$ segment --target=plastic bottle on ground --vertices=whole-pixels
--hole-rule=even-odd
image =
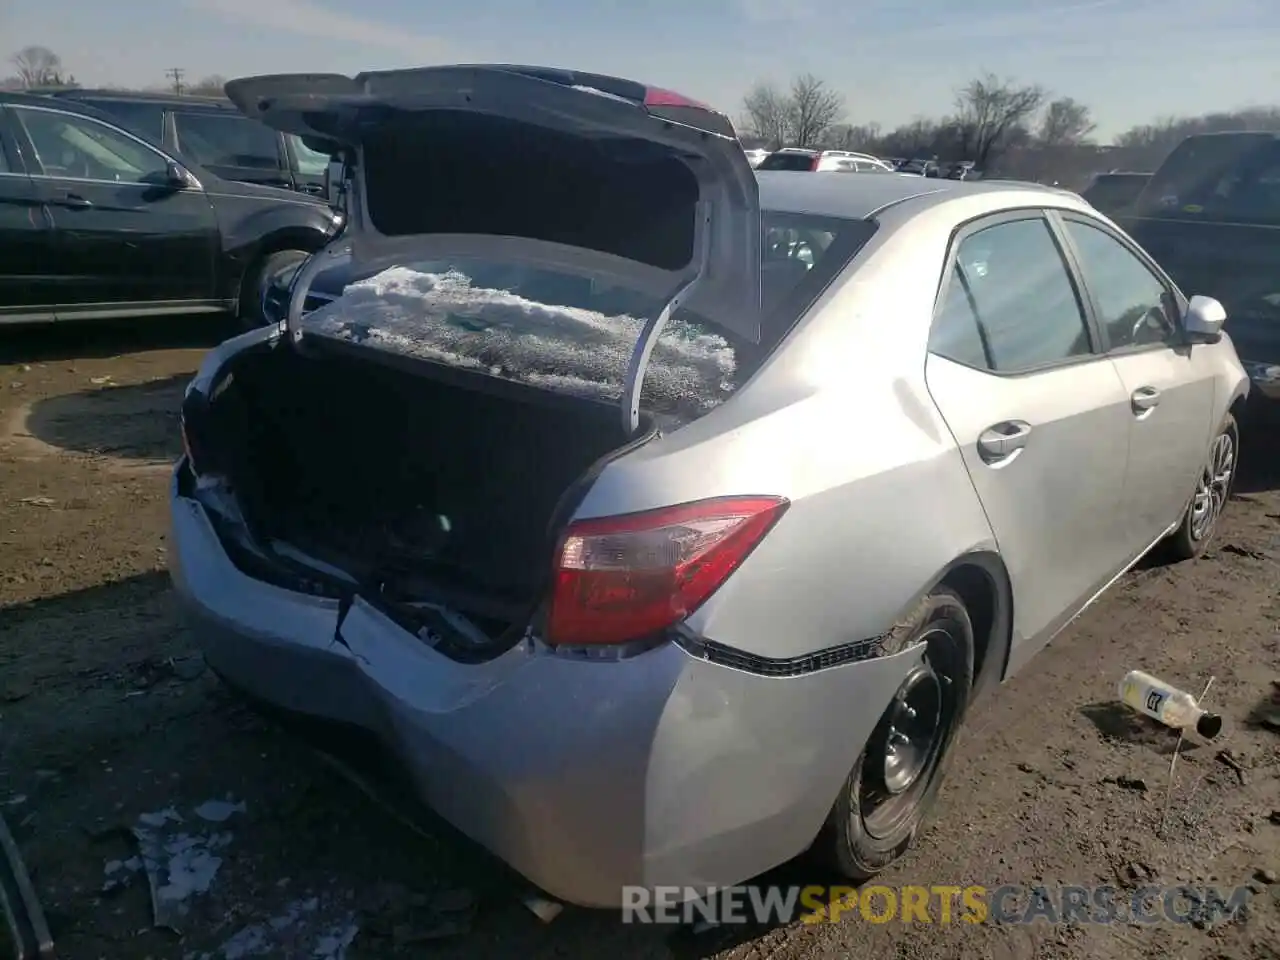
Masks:
[[[1184,731],[1193,730],[1206,739],[1213,739],[1220,733],[1223,725],[1220,716],[1201,709],[1194,696],[1142,671],[1135,670],[1129,672],[1119,684],[1120,700],[1131,708],[1155,719],[1168,727]]]

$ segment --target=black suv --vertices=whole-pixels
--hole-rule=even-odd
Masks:
[[[1218,299],[1227,310],[1226,330],[1253,382],[1252,409],[1280,416],[1280,135],[1268,132],[1240,131],[1194,135],[1182,141],[1147,181],[1130,211],[1116,218],[1183,289],[1190,289]]]
[[[323,246],[342,227],[343,217],[320,200],[283,190],[225,180],[148,138],[127,130],[110,116],[77,102],[15,93],[0,93],[0,322],[26,322],[150,314],[204,314],[234,310],[249,325],[262,322],[262,294],[273,275]]]
[[[321,197],[325,196],[325,174],[330,157],[309,149],[298,137],[282,134],[244,115],[225,99],[102,90],[75,89],[50,91],[49,95],[77,101],[113,115],[121,125],[189,158],[221,178],[290,189]]]

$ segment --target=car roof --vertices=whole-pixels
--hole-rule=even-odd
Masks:
[[[928,197],[930,205],[958,197],[1021,190],[1038,193],[1046,197],[1077,197],[1072,192],[1027,182],[1002,180],[957,181],[888,174],[862,175],[836,172],[820,173],[789,171],[757,171],[762,209],[785,213],[801,213],[850,219],[870,219],[887,207],[912,199]]]
[[[0,93],[0,104],[49,108],[53,108],[83,115],[118,126],[119,119],[91,105],[72,97],[52,97],[48,95],[6,91]]]
[[[239,113],[236,107],[228,100],[219,97],[191,96],[142,91],[125,91],[106,89],[71,88],[48,91],[48,95],[61,99],[76,100],[84,98],[158,104],[169,106],[181,106],[185,108],[207,109]]]

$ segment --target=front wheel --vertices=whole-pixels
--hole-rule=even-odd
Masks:
[[[311,255],[305,250],[287,249],[273,252],[263,257],[247,272],[241,293],[239,308],[239,321],[245,330],[265,326],[268,322],[264,309],[264,299],[268,288],[274,277],[287,268],[302,263]]]
[[[950,589],[939,587],[929,594],[913,613],[892,631],[884,644],[889,655],[923,644],[920,656],[898,688],[849,775],[815,845],[815,852],[856,884],[871,878],[905,854],[934,802],[941,783],[945,758],[969,702],[973,679],[974,645],[973,627],[962,599]]]
[[[1168,539],[1164,546],[1171,561],[1195,559],[1203,553],[1216,530],[1234,485],[1239,457],[1239,431],[1235,418],[1228,413],[1213,442],[1193,496],[1185,511],[1180,526]]]

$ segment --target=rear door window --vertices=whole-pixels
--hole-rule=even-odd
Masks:
[[[1091,355],[1093,349],[1082,307],[1068,269],[1047,222],[1041,216],[996,223],[968,234],[958,245],[931,334],[930,351],[962,363],[1004,373],[1021,373]]]
[[[664,305],[645,294],[550,270],[508,263],[457,259],[395,267],[348,287],[341,298],[303,318],[304,331],[413,356],[557,391],[609,402],[621,398],[630,357],[645,325]],[[644,410],[685,423],[721,403],[781,341],[793,324],[874,233],[875,223],[785,214],[766,214],[762,278],[766,314],[761,345],[740,343],[689,311],[677,311],[659,337],[644,382],[641,400]]]
[[[80,101],[110,114],[124,127],[132,132],[157,142],[161,141],[163,137],[164,110],[162,104],[121,100],[86,100]]]
[[[176,112],[174,116],[178,148],[202,165],[209,167],[231,167],[273,171],[283,169],[279,138],[275,131],[247,117],[216,113]]]

